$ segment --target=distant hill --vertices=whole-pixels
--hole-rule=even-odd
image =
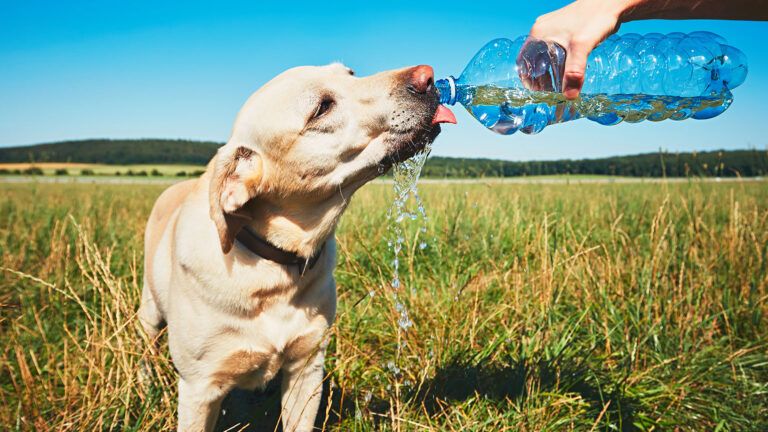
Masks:
[[[768,176],[768,150],[727,150],[686,153],[675,153],[661,152],[593,159],[540,161],[509,161],[490,159],[431,157],[423,170],[423,176],[442,178],[512,177],[519,176],[573,174],[630,176],[634,177],[741,176],[745,177]],[[184,140],[139,139],[127,140],[93,139],[89,140],[58,142],[27,146],[0,148],[0,163],[51,162],[74,162],[124,165],[131,164],[206,164],[222,143]]]
[[[422,170],[423,175],[429,177],[447,178],[506,177],[573,174],[578,175],[610,175],[636,177],[716,177],[751,177],[768,175],[768,150],[720,150],[718,151],[675,153],[661,152],[593,159],[540,161],[508,161],[489,159],[474,159],[431,157]]]
[[[67,141],[25,146],[0,148],[0,163],[53,162],[70,162],[116,164],[196,164],[203,165],[207,163],[215,153],[221,143],[184,140],[148,139],[119,140],[100,139]]]

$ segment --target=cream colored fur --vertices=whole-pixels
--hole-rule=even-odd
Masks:
[[[311,431],[319,404],[327,330],[334,320],[336,309],[334,229],[353,192],[369,180],[381,174],[393,160],[401,160],[437,134],[430,121],[436,106],[435,94],[415,95],[405,91],[410,68],[357,79],[345,66],[337,65],[294,68],[273,79],[248,99],[236,119],[230,140],[220,149],[201,178],[176,184],[163,192],[153,208],[145,233],[145,271],[140,320],[155,342],[162,325],[167,322],[169,351],[179,374],[178,430],[185,431],[209,431],[215,425],[222,399],[233,387],[261,388],[282,370],[282,422],[285,431]],[[309,258],[325,243],[319,262],[302,275],[296,266],[286,266],[257,257],[235,240],[236,232],[245,225],[278,247]]]

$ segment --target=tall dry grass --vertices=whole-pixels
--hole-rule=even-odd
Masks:
[[[330,430],[553,430],[768,430],[768,263],[768,189],[765,183],[692,183],[670,185],[432,185],[421,187],[430,217],[427,250],[417,248],[423,233],[410,226],[400,272],[404,285],[400,292],[416,325],[403,335],[404,345],[398,353],[396,315],[388,286],[391,270],[385,211],[391,199],[387,185],[369,185],[357,194],[339,229],[339,312],[326,364],[328,375],[318,427]],[[175,374],[167,356],[152,356],[135,316],[141,286],[143,225],[160,187],[69,185],[4,185],[0,209],[0,393],[0,430],[167,430],[175,427]],[[222,430],[246,420],[274,431],[279,403],[275,387],[264,392],[244,395],[253,404],[249,421],[230,413],[222,417]],[[141,360],[149,360],[151,380],[138,381]]]

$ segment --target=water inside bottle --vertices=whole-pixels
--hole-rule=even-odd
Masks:
[[[580,98],[574,101],[567,100],[561,93],[548,91],[534,91],[486,85],[482,86],[465,86],[463,91],[467,96],[467,100],[462,102],[476,119],[488,128],[498,133],[506,135],[511,134],[519,130],[528,134],[536,134],[548,125],[585,117],[604,125],[613,125],[623,121],[634,123],[645,120],[660,121],[668,119],[683,120],[692,117],[696,119],[707,119],[719,115],[729,107],[732,101],[732,94],[728,91],[713,96],[685,97],[639,94],[582,94]]]

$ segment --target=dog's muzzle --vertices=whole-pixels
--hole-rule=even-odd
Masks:
[[[392,136],[389,153],[384,163],[388,165],[403,161],[413,156],[434,140],[440,132],[440,123],[456,123],[455,117],[449,109],[439,104],[439,94],[434,85],[434,73],[432,67],[425,65],[420,65],[404,71],[400,78],[401,84],[395,92],[401,111],[393,113],[390,131]]]

